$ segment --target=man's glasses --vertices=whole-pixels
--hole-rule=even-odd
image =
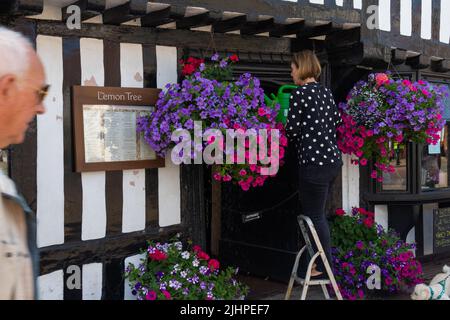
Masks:
[[[47,84],[38,89],[36,89],[36,94],[39,100],[39,104],[42,103],[47,96],[49,92],[50,87],[51,86]]]

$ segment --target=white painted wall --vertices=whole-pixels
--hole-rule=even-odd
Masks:
[[[375,222],[383,227],[385,231],[387,231],[389,226],[388,223],[388,206],[386,205],[376,205],[374,210],[375,216]]]
[[[82,300],[101,300],[102,297],[103,265],[102,263],[92,263],[90,264],[83,265],[82,270]]]
[[[146,204],[145,181],[145,169],[138,170],[129,170],[123,171],[123,217],[122,232],[131,232],[145,229],[146,217]],[[144,72],[143,65],[143,53],[142,45],[138,44],[133,44],[121,43],[120,48],[120,55],[121,83],[122,87],[132,87],[143,88],[143,83]]]
[[[59,270],[54,272],[44,275],[38,277],[37,281],[38,285],[38,294],[40,300],[63,300],[64,296],[64,277],[63,270]]]
[[[353,207],[359,207],[360,203],[359,180],[360,176],[359,171],[359,166],[355,165],[351,163],[351,156],[344,154],[342,154],[343,165],[342,170],[342,207],[346,212],[350,212]]]
[[[423,207],[423,229],[424,251],[424,255],[434,254],[433,253],[433,211],[434,209],[438,209],[438,203],[432,203],[428,204],[424,204]]]
[[[105,237],[107,220],[106,207],[105,184],[106,183],[105,172],[90,172],[88,173],[82,173],[82,186],[83,194],[82,199],[83,203],[82,206],[83,210],[82,215],[82,240],[91,240]],[[104,53],[103,40],[84,38],[80,38],[80,45],[81,69],[81,82],[83,86],[104,86]]]
[[[39,35],[36,40],[37,52],[43,63],[47,76],[46,82],[52,85],[48,96],[45,101],[46,113],[37,117],[37,244],[39,248],[64,243],[64,148],[63,139],[64,135],[63,128],[63,72],[62,37],[52,37]]]
[[[137,255],[131,256],[126,258],[124,264],[125,269],[127,268],[130,263],[138,267],[142,259],[146,258],[144,254],[139,254]],[[130,287],[130,283],[128,279],[125,279],[124,288],[124,300],[135,300],[138,298],[132,294],[132,290]]]
[[[440,30],[440,40],[441,42],[449,44],[450,40],[450,1],[446,0],[442,1],[441,1]]]
[[[170,157],[170,153],[169,151],[165,161],[165,168],[158,168],[158,185],[159,223],[161,227],[173,225],[181,223],[180,182],[180,168],[172,163]],[[164,89],[166,84],[176,82],[177,80],[177,51],[176,47],[158,46],[156,47],[157,67],[157,87]]]
[[[407,36],[411,36],[412,34],[412,0],[400,0],[401,2],[401,7],[400,5],[401,10],[400,15],[400,33],[403,35]]]
[[[391,9],[390,11],[391,6],[390,1],[392,0],[379,0],[379,29],[385,31],[391,31]],[[393,1],[397,1],[399,0],[395,0]]]
[[[424,39],[431,39],[432,35],[432,0],[422,0],[422,6],[421,27],[421,37]]]

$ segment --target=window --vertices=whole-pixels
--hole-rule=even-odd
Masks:
[[[390,173],[383,172],[383,176],[382,191],[407,191],[408,184],[408,147],[397,143],[395,141],[393,147],[395,151],[394,155],[390,158],[390,165],[394,166],[396,172]]]
[[[448,157],[448,141],[450,118],[450,99],[446,97],[443,117],[447,120],[447,123],[441,132],[440,137],[440,141],[435,145],[427,145],[422,148],[421,171],[420,178],[421,180],[421,187],[422,191],[425,191],[444,188],[449,188],[448,164],[449,166]]]

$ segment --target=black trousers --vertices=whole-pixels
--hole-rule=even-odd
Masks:
[[[342,164],[318,166],[312,165],[301,167],[299,171],[300,176],[299,183],[299,193],[302,210],[302,214],[309,217],[312,221],[317,232],[330,265],[332,264],[331,251],[331,241],[329,225],[327,219],[325,209],[326,203],[330,188],[334,181],[341,171]],[[326,272],[321,259],[318,259],[316,269],[321,272]],[[307,262],[303,261],[300,265],[300,274],[306,272],[306,268]],[[309,236],[316,252],[317,248],[314,243],[312,236]]]

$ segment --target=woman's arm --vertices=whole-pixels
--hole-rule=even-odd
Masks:
[[[286,129],[286,133],[289,139],[293,139],[301,134],[301,120],[302,112],[300,100],[300,95],[298,89],[294,90],[291,96],[290,103],[289,111],[287,116]]]

